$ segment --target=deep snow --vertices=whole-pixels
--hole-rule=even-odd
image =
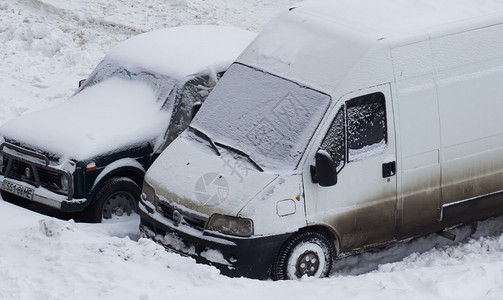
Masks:
[[[278,282],[253,280],[242,278],[233,279],[220,275],[218,270],[210,266],[196,264],[192,259],[166,252],[162,247],[147,239],[138,239],[138,216],[132,217],[128,221],[99,224],[87,224],[64,221],[43,216],[1,200],[0,205],[0,299],[161,299],[172,298],[195,299],[199,298],[212,299],[335,299],[501,299],[503,295],[503,249],[502,218],[482,222],[454,230],[462,241],[454,244],[439,236],[432,235],[394,245],[386,249],[338,260],[336,267],[340,270],[329,278]]]
[[[167,252],[148,239],[139,239],[138,217],[133,217],[126,221],[101,224],[78,224],[41,215],[0,200],[0,299],[178,299],[217,299],[267,299],[271,298],[290,299],[503,299],[503,218],[484,221],[454,230],[459,235],[455,244],[435,234],[400,243],[381,250],[339,260],[336,265],[338,272],[325,279],[276,282],[226,278],[212,267],[197,264],[191,259]],[[111,1],[97,0],[9,0],[0,2],[0,125],[12,118],[62,102],[76,90],[78,80],[85,78],[108,50],[118,42],[138,33],[163,27],[190,24],[208,24],[233,25],[252,30],[259,30],[278,10],[286,7],[296,1],[278,0],[272,4],[262,0],[153,0],[137,1],[115,0]]]

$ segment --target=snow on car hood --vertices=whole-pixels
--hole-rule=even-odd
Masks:
[[[13,139],[20,143],[70,159],[83,160],[91,158],[97,155],[124,148],[137,143],[153,140],[163,134],[169,122],[170,116],[168,112],[159,110],[162,103],[157,103],[155,92],[145,83],[116,78],[112,78],[86,89],[59,105],[40,111],[24,115],[4,124],[0,129],[0,134],[7,138]]]
[[[278,176],[272,173],[258,171],[252,166],[220,148],[222,155],[220,156],[204,141],[199,142],[187,136],[187,130],[173,142],[159,157],[148,170],[144,180],[154,188],[159,198],[168,200],[170,204],[208,217],[215,213],[230,215],[237,215],[244,206]]]

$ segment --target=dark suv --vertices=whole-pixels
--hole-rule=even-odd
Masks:
[[[86,80],[80,82],[78,91],[67,101],[51,108],[22,116],[6,123],[0,129],[0,188],[2,197],[7,200],[21,198],[84,217],[85,221],[98,222],[135,211],[140,194],[140,187],[146,170],[154,160],[188,125],[199,107],[225,70],[254,37],[254,33],[235,28],[215,26],[187,26],[159,30],[139,35],[120,44],[110,51]]]

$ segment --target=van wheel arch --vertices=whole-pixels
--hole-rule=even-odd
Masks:
[[[332,243],[334,247],[335,251],[335,257],[338,257],[340,253],[340,241],[339,234],[332,228],[327,226],[321,225],[314,225],[306,227],[300,229],[299,232],[302,231],[315,231],[326,236]]]

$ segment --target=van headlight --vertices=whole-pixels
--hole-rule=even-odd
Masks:
[[[142,198],[147,201],[152,202],[150,203],[155,204],[155,191],[153,187],[144,180],[143,182],[142,191]]]
[[[216,231],[225,234],[244,237],[248,237],[253,235],[253,221],[250,219],[223,215],[215,214],[210,217],[205,230]]]

